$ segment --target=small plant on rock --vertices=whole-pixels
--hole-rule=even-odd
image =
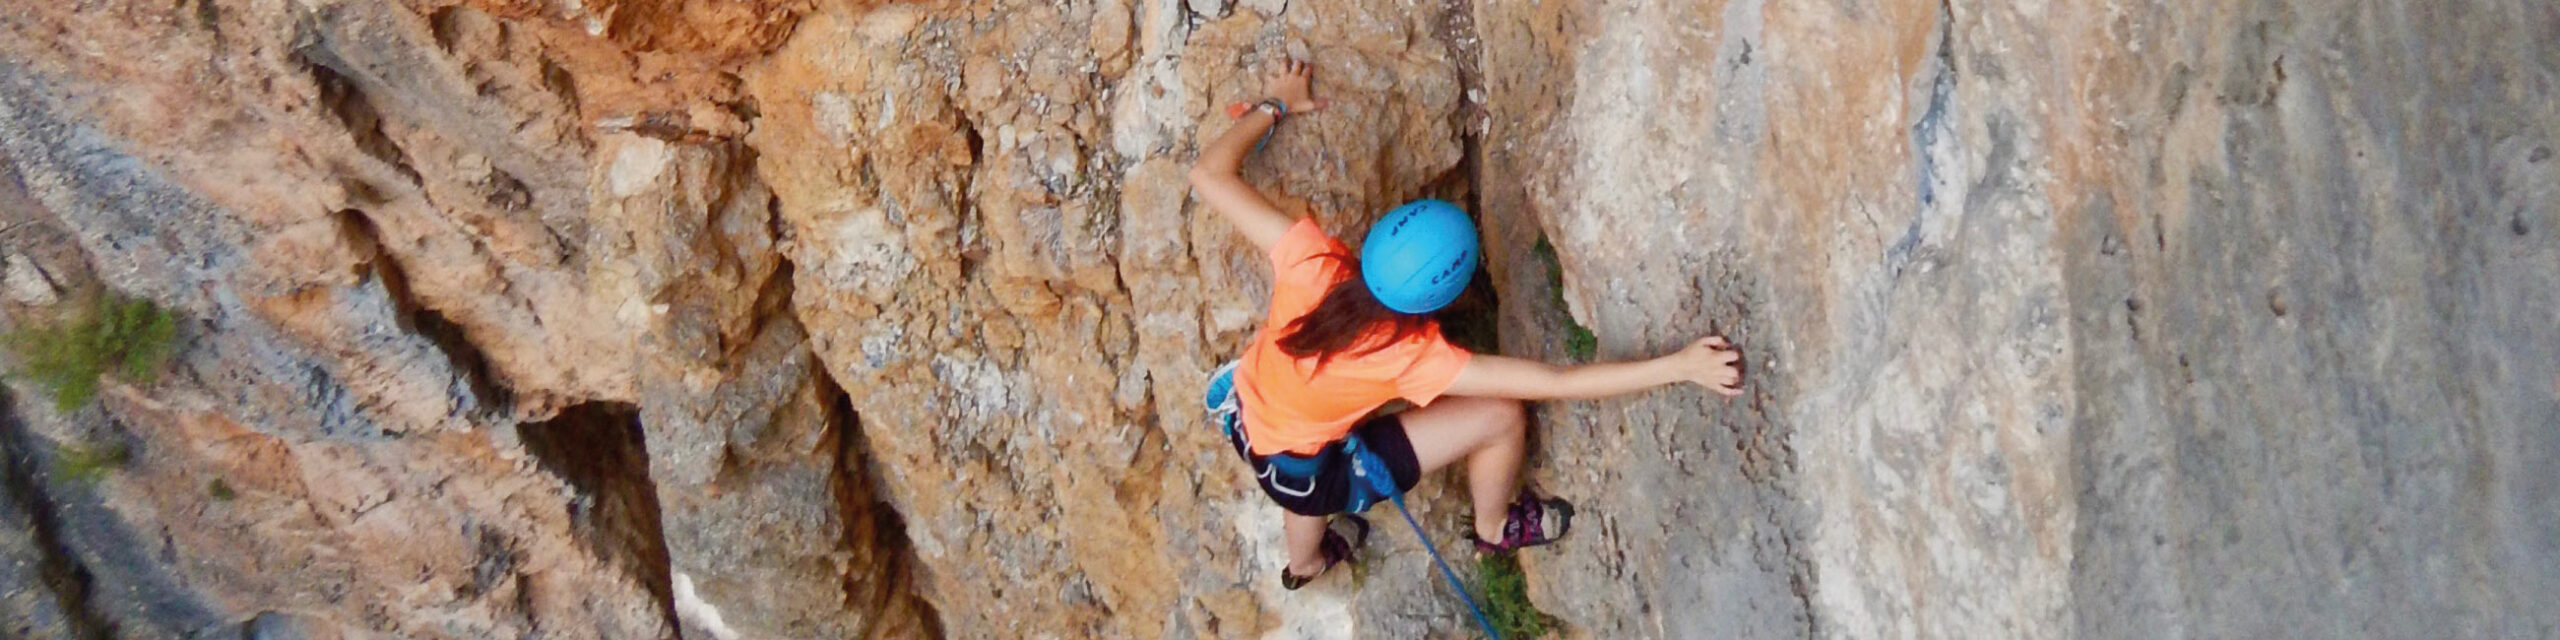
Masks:
[[[1478,572],[1479,590],[1482,594],[1486,616],[1504,638],[1532,639],[1545,637],[1553,625],[1551,616],[1537,609],[1528,597],[1525,577],[1512,554],[1489,553],[1479,555]]]
[[[1597,355],[1597,339],[1594,333],[1574,320],[1569,313],[1564,313],[1563,323],[1565,327],[1564,346],[1569,356],[1581,361],[1590,361]],[[1561,312],[1567,308],[1563,296],[1561,266],[1555,247],[1542,235],[1533,246],[1533,254],[1543,263],[1547,272],[1554,308]]]
[[[121,467],[130,459],[130,451],[123,445],[119,444],[94,445],[62,444],[56,451],[54,471],[61,479],[82,484],[95,484],[113,470]]]
[[[147,300],[108,296],[84,313],[53,325],[19,329],[1,338],[14,352],[25,375],[50,391],[58,410],[71,411],[87,404],[98,392],[101,376],[112,374],[136,384],[149,384],[172,349],[177,323],[172,313]]]

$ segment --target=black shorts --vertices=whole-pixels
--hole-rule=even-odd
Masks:
[[[1267,465],[1249,452],[1240,423],[1229,439],[1237,452],[1248,461],[1266,495],[1288,511],[1302,515],[1321,516],[1342,512],[1348,502],[1353,480],[1351,456],[1343,454],[1341,441],[1329,443],[1323,452],[1315,455],[1321,463],[1313,478],[1285,478],[1276,473],[1265,473]],[[1401,494],[1418,484],[1421,472],[1419,462],[1400,419],[1392,415],[1372,417],[1356,425],[1353,430],[1387,466]]]

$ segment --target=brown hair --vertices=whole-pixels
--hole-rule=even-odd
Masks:
[[[1319,369],[1333,357],[1347,353],[1354,355],[1369,353],[1431,330],[1434,326],[1430,315],[1401,313],[1388,308],[1376,299],[1359,276],[1357,262],[1344,255],[1344,261],[1355,275],[1331,286],[1313,309],[1290,323],[1284,336],[1275,342],[1281,351],[1295,357],[1317,357]]]

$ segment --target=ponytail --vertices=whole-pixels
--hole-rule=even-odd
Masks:
[[[1333,357],[1346,354],[1355,355],[1370,353],[1430,330],[1433,326],[1429,315],[1401,313],[1388,308],[1374,297],[1361,277],[1355,275],[1331,286],[1313,309],[1288,325],[1285,336],[1275,342],[1281,351],[1297,358],[1316,357],[1319,369]]]

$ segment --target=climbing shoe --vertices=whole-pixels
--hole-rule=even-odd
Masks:
[[[1363,517],[1350,514],[1338,514],[1330,520],[1319,548],[1323,561],[1322,567],[1313,575],[1303,576],[1294,575],[1284,563],[1281,580],[1284,589],[1294,591],[1320,577],[1338,563],[1351,560],[1355,551],[1364,543],[1371,527]]]
[[[1212,413],[1231,412],[1235,411],[1234,384],[1236,370],[1241,361],[1229,361],[1216,369],[1211,375],[1204,394],[1204,408]]]
[[[1481,553],[1503,553],[1554,542],[1569,531],[1574,510],[1570,502],[1557,498],[1542,498],[1524,489],[1508,509],[1501,541],[1486,541],[1470,533],[1470,538]]]

